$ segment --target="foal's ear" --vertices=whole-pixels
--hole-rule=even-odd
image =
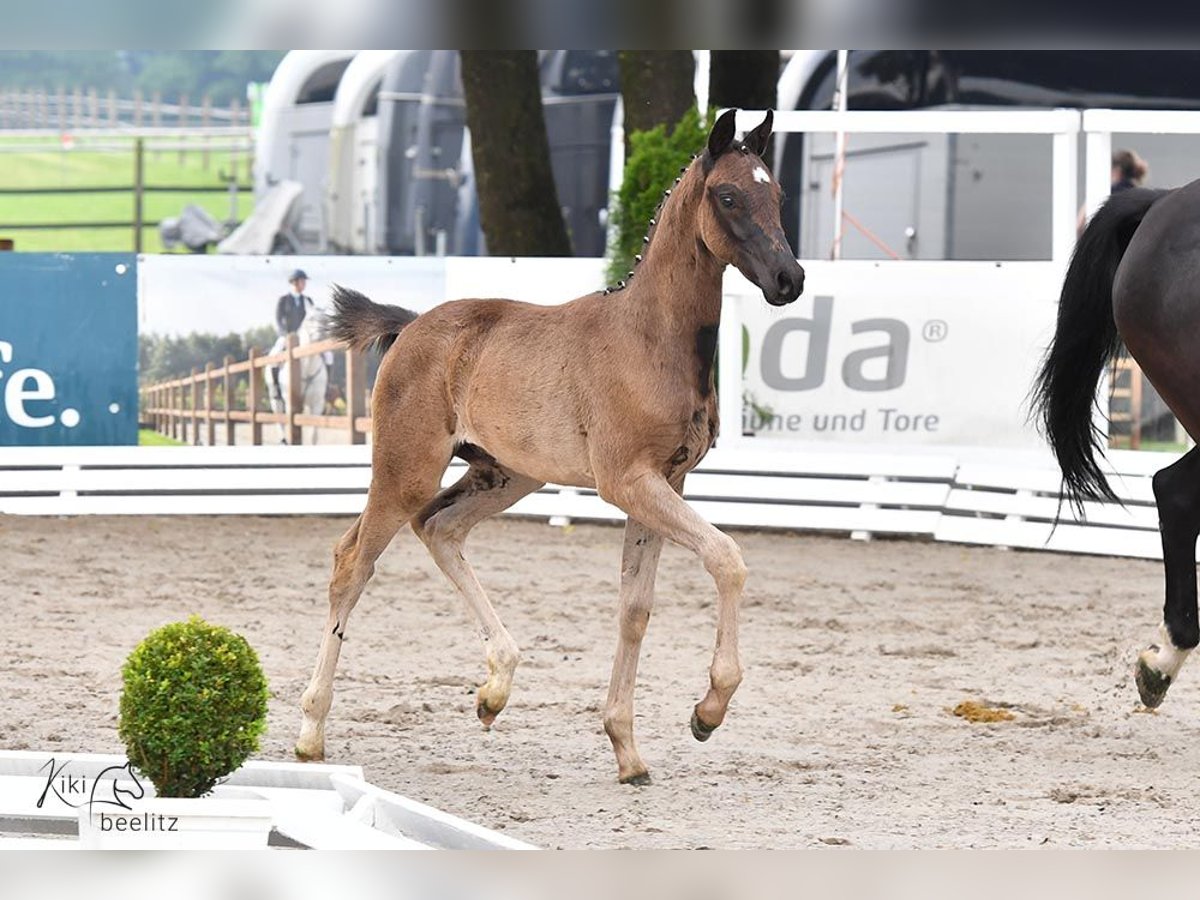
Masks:
[[[708,140],[707,151],[710,159],[714,161],[729,148],[734,136],[735,128],[736,109],[730,109],[718,118],[713,127]]]
[[[762,123],[745,136],[744,143],[754,154],[761,157],[765,150],[772,131],[773,111],[768,109]]]

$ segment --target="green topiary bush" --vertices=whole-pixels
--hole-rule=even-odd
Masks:
[[[708,135],[705,125],[700,120],[698,108],[693,107],[683,116],[669,135],[664,124],[647,131],[633,132],[630,136],[630,155],[625,166],[621,187],[612,205],[613,236],[606,274],[611,284],[625,279],[636,255],[642,252],[642,239],[663,197],[663,190],[672,186],[682,167],[690,164],[692,157],[704,148]]]
[[[193,615],[188,621],[170,624],[151,632],[131,653],[123,668],[124,687],[120,702],[119,735],[134,766],[153,782],[159,797],[199,797],[210,791],[219,780],[234,771],[257,749],[266,725],[268,686],[256,654],[244,638]]]

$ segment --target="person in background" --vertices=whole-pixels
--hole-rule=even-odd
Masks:
[[[1149,171],[1148,163],[1134,151],[1129,149],[1122,149],[1113,153],[1111,160],[1110,195],[1135,187],[1141,187]],[[1086,207],[1081,207],[1077,217],[1077,236],[1082,234],[1087,222]]]
[[[1122,149],[1113,153],[1112,158],[1111,183],[1111,193],[1116,193],[1134,187],[1141,187],[1150,167],[1135,151],[1128,149]]]
[[[297,332],[304,320],[309,309],[313,307],[313,300],[304,294],[308,275],[301,269],[295,269],[288,280],[292,290],[278,298],[275,314],[275,323],[279,337],[285,339],[287,334]]]
[[[308,277],[303,269],[295,269],[289,277],[290,291],[278,298],[275,313],[275,325],[279,336],[271,350],[272,354],[281,352],[285,349],[287,335],[297,332],[309,313],[315,309],[314,300],[304,293]],[[271,366],[272,393],[283,403],[282,393],[279,378],[280,366]],[[327,351],[321,355],[326,366],[331,366],[333,361],[331,352]]]

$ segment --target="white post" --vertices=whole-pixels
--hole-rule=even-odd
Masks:
[[[1085,142],[1085,208],[1086,216],[1090,219],[1110,194],[1111,188],[1112,133],[1107,131],[1087,131]]]
[[[833,176],[833,216],[834,234],[830,257],[833,261],[840,259],[842,241],[844,228],[843,217],[843,179],[845,166],[846,134],[842,129],[835,132],[835,150]],[[847,108],[848,50],[839,50],[837,56],[837,70],[833,109],[843,113]]]
[[[1052,139],[1052,234],[1051,257],[1063,274],[1075,244],[1078,208],[1077,191],[1077,163],[1079,122],[1077,121],[1072,131],[1055,133]]]
[[[722,446],[729,447],[743,439],[742,331],[739,298],[726,295],[723,300],[719,330],[717,391],[720,422],[720,439]]]

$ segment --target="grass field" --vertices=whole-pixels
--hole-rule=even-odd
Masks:
[[[138,442],[139,446],[186,446],[184,443],[165,436],[151,429],[140,429],[138,435]]]
[[[107,138],[102,142],[113,150],[95,150],[96,143],[80,137],[71,149],[47,149],[47,142],[10,139],[0,142],[0,188],[129,187],[128,193],[0,194],[0,236],[14,239],[16,251],[133,251],[134,245],[133,227],[18,230],[6,229],[6,225],[63,222],[132,222],[134,211],[134,143]],[[148,145],[144,158],[146,187],[197,186],[218,188],[217,192],[179,193],[145,192],[143,206],[146,222],[178,215],[188,203],[198,204],[223,223],[230,215],[230,200],[220,175],[234,172],[232,155],[227,152],[211,152],[205,168],[200,140],[191,151],[157,150]],[[143,232],[143,249],[146,253],[163,251],[156,227],[146,227]],[[254,203],[249,192],[239,193],[236,216],[239,221],[248,215]],[[236,168],[242,185],[249,182],[247,157],[239,155]]]

